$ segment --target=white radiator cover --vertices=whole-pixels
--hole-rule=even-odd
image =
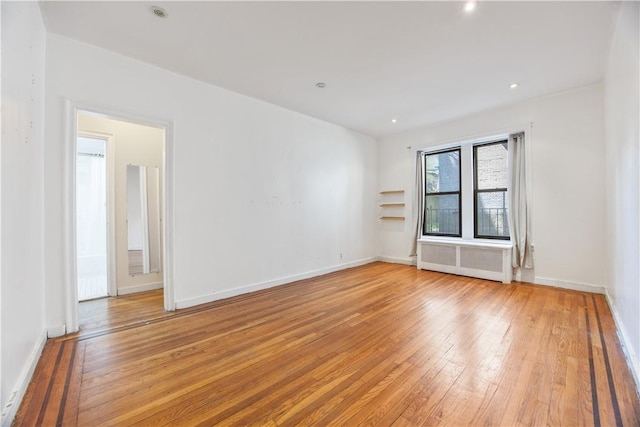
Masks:
[[[489,242],[458,239],[424,239],[418,239],[418,252],[417,265],[418,269],[430,270],[497,281],[504,283],[511,283],[513,270],[511,266],[511,260],[512,244],[508,242]]]

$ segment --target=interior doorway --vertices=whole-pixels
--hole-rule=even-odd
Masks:
[[[90,299],[79,294],[90,284],[90,297],[125,295],[163,288],[162,265],[162,190],[164,129],[131,122],[79,112],[77,118],[76,206],[76,243],[79,300]],[[106,287],[108,271],[113,271],[115,287],[108,293]]]
[[[78,332],[80,326],[79,315],[80,304],[96,303],[103,299],[107,308],[112,298],[103,298],[154,291],[152,310],[174,311],[175,307],[171,277],[172,205],[171,159],[172,123],[117,114],[90,108],[81,108],[68,102],[69,126],[67,160],[67,187],[65,223],[69,231],[65,252],[68,286],[66,312],[66,333]],[[143,309],[138,319],[134,313],[130,321],[144,320]]]

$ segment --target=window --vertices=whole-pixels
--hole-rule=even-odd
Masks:
[[[495,239],[510,240],[509,225],[509,148],[511,143],[508,135],[499,135],[491,137],[462,142],[452,146],[441,147],[422,153],[422,181],[424,198],[423,203],[422,236],[459,237],[466,239]]]
[[[461,199],[461,183],[460,148],[426,154],[424,159],[425,171],[424,177],[425,181],[425,208],[423,230],[424,235],[451,236],[461,237],[461,217],[460,213]]]
[[[504,140],[473,146],[474,184],[474,238],[509,239],[507,188],[508,176],[508,141]]]

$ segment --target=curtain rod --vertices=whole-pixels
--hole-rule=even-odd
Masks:
[[[82,156],[99,157],[104,158],[105,156],[104,154],[92,153],[77,153],[78,156]]]
[[[531,121],[518,125],[506,126],[501,128],[490,130],[464,136],[454,137],[443,140],[435,143],[433,146],[429,146],[418,149],[417,151],[421,152],[451,148],[460,144],[465,144],[479,142],[484,139],[490,139],[496,136],[500,136],[504,135],[508,136],[522,132],[530,132],[533,128],[535,122]]]

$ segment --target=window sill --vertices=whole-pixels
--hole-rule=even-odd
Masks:
[[[423,236],[417,240],[419,244],[420,242],[431,243],[454,244],[459,246],[480,247],[502,249],[509,249],[513,247],[512,241],[499,241],[488,239],[465,239],[457,237],[445,237],[427,236]]]

